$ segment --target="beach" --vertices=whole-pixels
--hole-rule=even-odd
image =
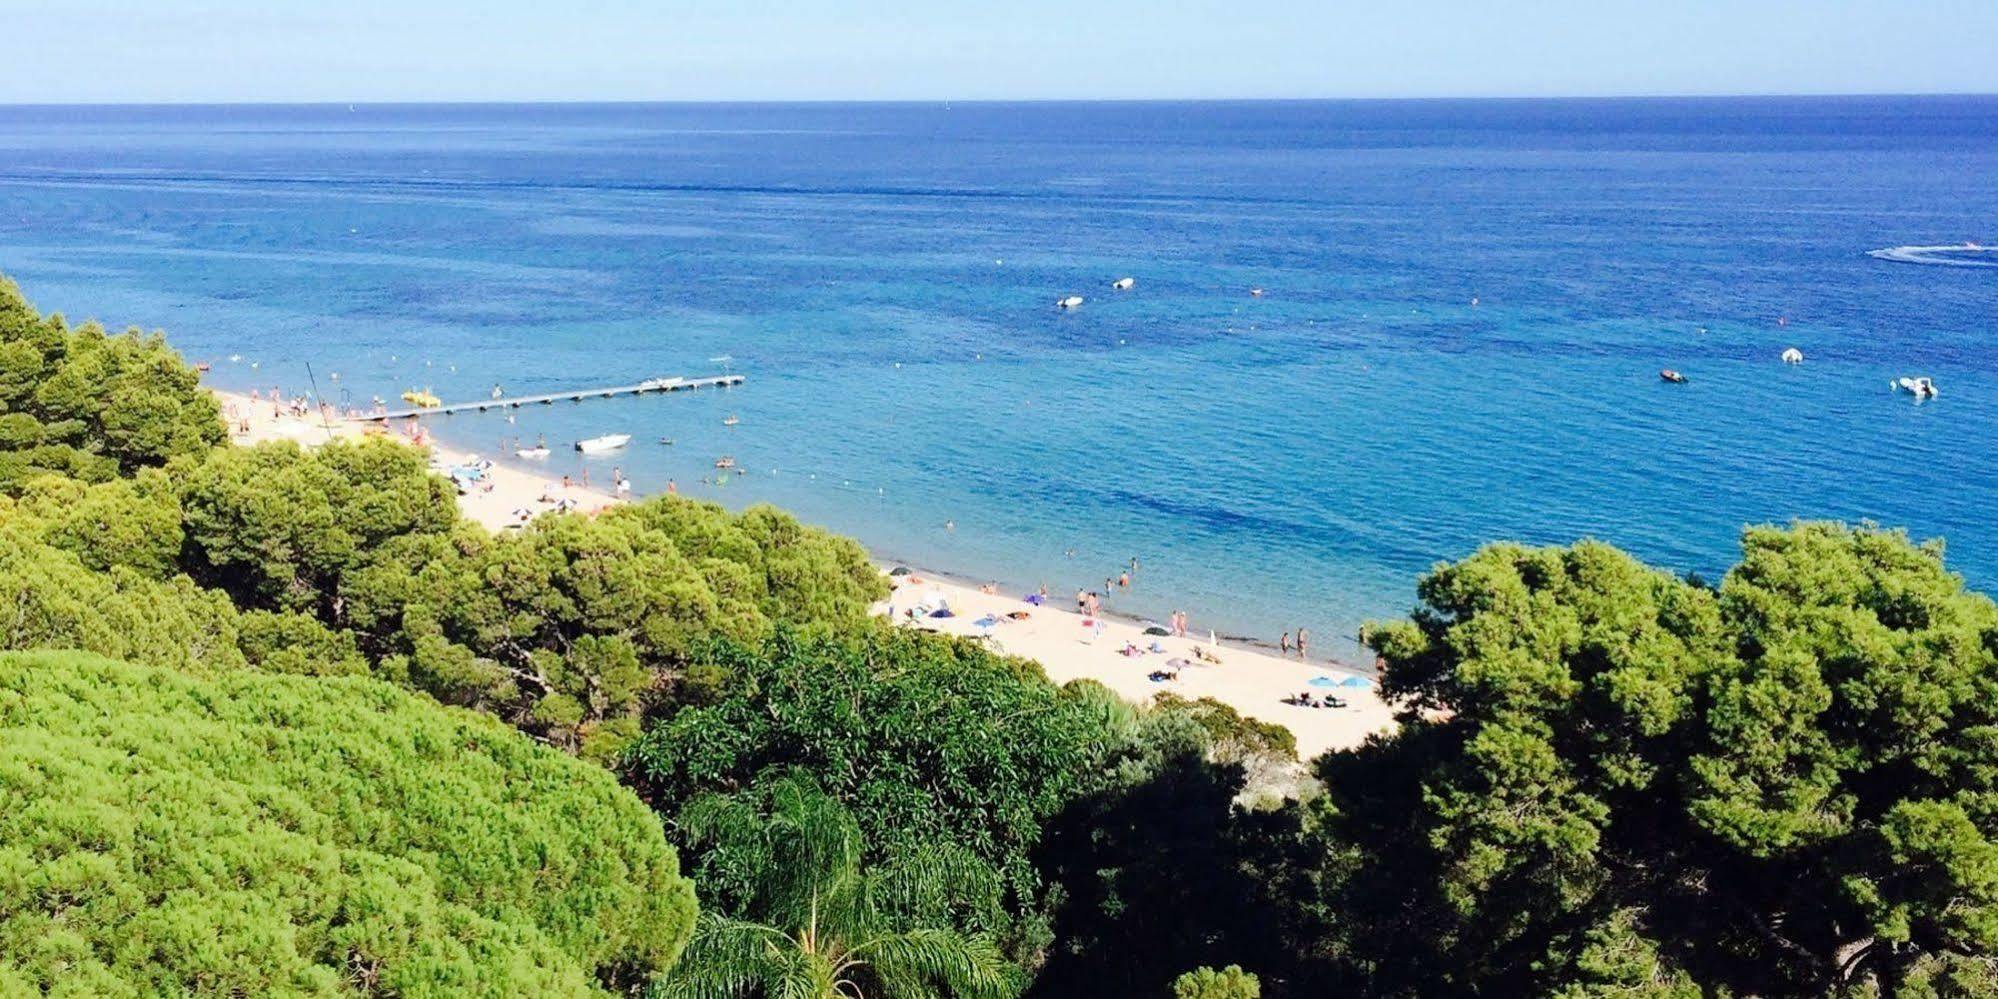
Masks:
[[[1250,718],[1282,725],[1295,735],[1301,760],[1331,749],[1352,747],[1393,724],[1391,712],[1370,687],[1329,686],[1359,675],[1352,668],[1322,660],[1306,663],[1295,656],[1240,643],[1215,641],[1194,621],[1186,637],[1146,634],[1146,623],[1106,613],[1088,617],[1075,611],[1073,591],[1054,591],[1038,606],[1026,594],[1003,592],[932,571],[913,570],[889,577],[895,592],[875,609],[900,624],[985,641],[996,651],[1037,661],[1055,683],[1084,678],[1099,682],[1134,703],[1147,703],[1160,693],[1218,700]],[[546,512],[564,499],[585,515],[621,502],[608,491],[575,483],[566,486],[519,460],[457,449],[426,434],[416,441],[405,423],[381,426],[313,412],[296,416],[286,407],[240,393],[217,391],[233,440],[240,445],[287,439],[311,448],[334,439],[358,439],[375,432],[426,447],[439,472],[489,459],[484,479],[459,495],[461,512],[494,532],[521,523],[519,511]],[[1331,694],[1345,707],[1308,707],[1283,702],[1306,692],[1319,701]],[[1145,586],[1142,569],[1131,584]],[[949,617],[931,616],[947,606]]]

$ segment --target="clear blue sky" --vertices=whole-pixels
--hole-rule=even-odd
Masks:
[[[0,103],[79,101],[633,100],[1461,96],[1909,92],[1998,92],[1998,0],[1146,0],[953,2],[949,0],[211,0],[0,0]]]

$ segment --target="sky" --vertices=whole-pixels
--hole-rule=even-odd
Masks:
[[[204,0],[0,0],[0,103],[313,101],[1137,99],[1998,92],[1998,0],[1017,0],[973,3],[950,0]]]

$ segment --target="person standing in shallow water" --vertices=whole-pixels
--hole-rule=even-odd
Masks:
[[[1297,648],[1300,659],[1306,658],[1307,654],[1308,633],[1305,628],[1300,627],[1297,632]]]
[[[1289,654],[1291,648],[1290,631],[1284,631],[1280,638],[1280,652],[1285,655]]]

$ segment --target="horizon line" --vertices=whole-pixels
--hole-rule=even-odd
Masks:
[[[1590,101],[1739,100],[1776,99],[1823,100],[1874,98],[1963,98],[1998,97],[1996,91],[1715,92],[1639,93],[1548,95],[1441,95],[1273,97],[1269,96],[1183,97],[1062,97],[814,98],[578,98],[556,97],[518,98],[414,98],[345,100],[334,98],[288,99],[0,101],[0,108],[182,107],[361,107],[572,105],[690,106],[699,105],[909,105],[1136,104],[1363,103]]]

